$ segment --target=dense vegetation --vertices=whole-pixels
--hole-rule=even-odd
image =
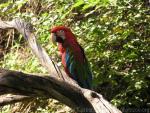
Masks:
[[[54,59],[56,61],[60,64],[60,60],[57,55],[56,51],[57,49],[49,40],[50,35],[49,30],[52,26],[61,25],[65,25],[70,27],[75,34],[82,47],[84,47],[86,54],[91,65],[94,77],[94,84],[95,90],[101,93],[108,100],[118,107],[123,108],[150,108],[150,39],[150,12],[149,5],[148,1],[136,0],[120,0],[116,1],[110,0],[45,0],[6,0],[8,2],[0,1],[0,18],[3,20],[11,20],[18,17],[30,22],[34,25],[36,29],[35,33],[38,37],[38,40],[41,44]],[[0,55],[1,59],[0,64],[1,67],[33,73],[46,73],[46,70],[41,67],[37,59],[33,56],[28,47],[21,36],[14,30],[4,31],[0,30]],[[49,111],[57,110],[49,107]],[[43,104],[42,106],[48,106],[47,104]]]

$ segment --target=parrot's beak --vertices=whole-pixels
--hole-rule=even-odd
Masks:
[[[53,44],[57,45],[56,44],[56,37],[55,33],[51,33],[51,37]]]

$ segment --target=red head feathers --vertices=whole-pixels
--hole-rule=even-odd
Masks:
[[[78,60],[82,60],[84,58],[80,57],[83,55],[80,55],[81,51],[82,51],[81,48],[76,39],[75,36],[68,27],[62,26],[55,26],[57,27],[53,27],[50,32],[51,32],[51,37],[53,42],[58,42],[59,44],[58,43],[59,51],[61,52],[65,52],[63,51],[67,48],[71,48],[74,53],[75,54],[79,54],[75,56],[79,57],[78,58]]]
[[[72,31],[68,28],[64,26],[56,26],[51,29],[51,33],[54,33],[58,31],[63,30],[66,32],[70,32]]]
[[[69,44],[77,42],[75,36],[74,35],[68,27],[62,26],[55,26],[57,27],[53,27],[51,30],[52,35],[54,33],[57,39],[58,38],[59,39],[60,38],[66,40],[66,42],[71,43]],[[64,32],[65,33],[60,33],[60,32]],[[58,36],[58,37],[57,38],[57,36]],[[53,37],[52,36],[52,38],[53,38]],[[56,41],[57,43],[57,40]]]

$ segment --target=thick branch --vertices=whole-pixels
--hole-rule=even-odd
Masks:
[[[90,113],[92,110],[92,113],[102,113],[100,112],[109,113],[121,113],[120,111],[108,103],[102,96],[97,93],[93,91],[81,88],[68,83],[60,79],[58,79],[54,77],[47,76],[43,77],[39,76],[25,74],[21,72],[11,71],[1,71],[0,76],[0,95],[1,95],[9,93],[17,95],[21,95],[35,97],[46,97],[56,99],[65,104],[69,106],[75,110],[79,112],[85,112]]]

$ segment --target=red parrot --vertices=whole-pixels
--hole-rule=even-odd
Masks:
[[[50,32],[51,32],[51,38],[53,42],[57,42],[58,43],[58,47],[60,54],[63,66],[64,66],[65,71],[67,74],[68,75],[77,82],[80,86],[84,88],[91,89],[92,85],[92,74],[90,69],[89,64],[86,57],[83,49],[79,44],[76,39],[74,34],[72,33],[70,29],[64,26],[57,26],[53,28],[52,28]]]

